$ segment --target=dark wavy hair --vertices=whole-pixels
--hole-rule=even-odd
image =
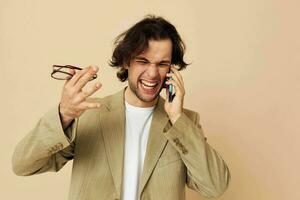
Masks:
[[[126,65],[130,66],[130,61],[138,55],[148,48],[148,44],[149,40],[157,40],[170,39],[172,42],[172,59],[171,63],[178,66],[180,70],[184,69],[188,65],[183,59],[185,51],[185,45],[175,27],[168,21],[161,17],[157,17],[152,15],[148,15],[142,20],[137,23],[129,29],[116,37],[114,44],[115,47],[109,65],[112,67],[118,68],[117,76],[119,80],[123,82],[127,80],[128,76],[128,71],[123,67]]]

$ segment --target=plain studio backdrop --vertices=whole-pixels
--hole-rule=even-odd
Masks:
[[[176,26],[187,46],[186,60],[192,64],[182,72],[186,87],[185,106],[200,113],[202,126],[210,144],[220,153],[227,162],[233,178],[228,189],[218,200],[300,200],[299,112],[300,92],[300,54],[299,1],[238,0],[218,1],[214,0],[206,1],[201,0],[187,1],[166,0],[138,1],[80,1],[0,0],[0,75],[1,98],[0,183],[0,198],[9,200],[26,199],[38,200],[67,199],[69,187],[72,163],[70,162],[58,173],[48,173],[27,177],[18,177],[12,173],[11,159],[15,146],[35,125],[40,117],[48,110],[59,103],[63,82],[51,79],[50,75],[53,64],[71,64],[83,67],[93,63],[100,67],[99,78],[104,87],[93,96],[100,97],[117,92],[126,85],[117,80],[115,72],[108,64],[113,48],[113,39],[147,14],[163,16]],[[199,200],[206,199],[187,189],[187,200]]]

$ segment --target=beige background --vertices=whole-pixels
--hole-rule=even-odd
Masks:
[[[76,1],[0,0],[0,72],[1,102],[0,181],[0,199],[21,199],[67,199],[71,168],[70,162],[60,172],[28,177],[16,177],[11,170],[11,157],[16,144],[36,123],[39,118],[50,108],[58,104],[63,83],[50,78],[51,64],[73,64],[83,67],[93,63],[101,67],[99,75],[104,87],[94,96],[104,96],[120,90],[124,85],[117,81],[114,70],[109,67],[107,63],[112,53],[112,43],[115,36],[149,13],[160,15],[165,17],[175,24],[187,45],[186,59],[192,63],[183,74],[187,92],[184,105],[201,113],[201,122],[209,141],[222,155],[230,167],[232,179],[229,189],[219,200],[300,200],[299,116],[300,86],[299,74],[300,54],[299,1],[237,0],[218,1],[214,0],[206,1],[201,0],[187,1],[109,1]],[[204,199],[197,194],[189,191],[188,200],[197,200]]]

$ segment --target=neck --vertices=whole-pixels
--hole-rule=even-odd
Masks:
[[[128,86],[125,90],[125,100],[131,105],[138,107],[151,107],[157,104],[158,100],[159,97],[156,97],[153,101],[149,102],[147,102],[143,101],[136,96],[130,89]]]

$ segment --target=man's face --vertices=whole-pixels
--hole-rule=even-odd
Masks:
[[[129,90],[130,95],[128,96],[131,101],[141,106],[146,105],[151,105],[151,103],[155,102],[156,98],[159,94],[164,84],[165,74],[169,72],[171,63],[172,55],[172,43],[170,39],[166,39],[164,40],[150,40],[148,44],[148,48],[143,52],[130,61],[130,66],[125,67],[128,71],[128,81],[130,92]]]

